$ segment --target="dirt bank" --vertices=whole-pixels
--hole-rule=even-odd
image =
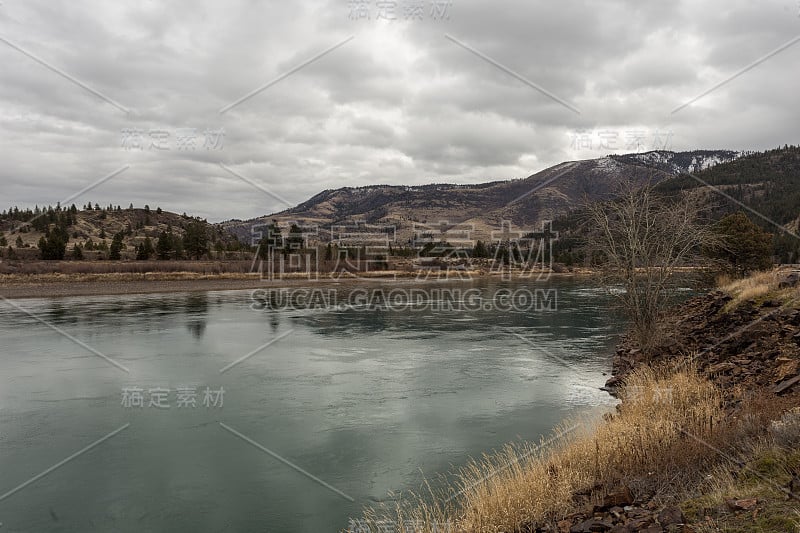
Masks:
[[[261,280],[257,274],[203,274],[195,272],[113,273],[89,274],[62,274],[58,273],[19,275],[0,275],[0,296],[10,299],[97,295],[116,295],[175,292],[249,289],[271,287],[297,287],[341,285],[350,286],[368,286],[372,284],[406,284],[415,282],[462,283],[480,279],[500,278],[499,274],[483,272],[460,273],[439,279],[435,275],[419,278],[416,273],[403,271],[385,271],[376,273],[361,273],[358,278],[345,275],[336,278],[326,274],[320,274],[319,278],[311,280],[304,276],[286,276],[278,280]],[[589,271],[577,271],[548,274],[553,278],[566,279],[574,277],[589,277],[594,274]]]

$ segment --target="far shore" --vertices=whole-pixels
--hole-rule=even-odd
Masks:
[[[10,274],[0,275],[0,298],[12,299],[104,295],[129,295],[136,294],[239,290],[280,287],[300,287],[320,285],[329,286],[353,286],[377,284],[412,283],[417,280],[421,283],[461,283],[484,279],[500,279],[502,274],[484,271],[468,271],[453,273],[448,277],[436,277],[434,273],[426,279],[418,276],[416,272],[402,271],[383,271],[379,272],[360,273],[358,278],[342,275],[336,279],[329,273],[321,273],[312,280],[306,276],[288,275],[273,280],[263,279],[257,274],[234,273],[204,274],[193,272],[102,273],[94,274],[66,274],[58,273],[36,274]],[[590,269],[581,268],[563,272],[552,272],[544,276],[562,279],[591,277],[596,273]],[[523,278],[512,272],[513,279],[537,282],[537,273]]]

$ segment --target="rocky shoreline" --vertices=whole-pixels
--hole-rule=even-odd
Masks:
[[[666,334],[663,341],[647,356],[627,337],[622,340],[613,358],[611,377],[603,389],[616,397],[629,374],[640,365],[691,365],[720,389],[726,411],[734,415],[743,402],[753,398],[776,403],[787,408],[800,405],[800,308],[772,297],[749,299],[732,305],[733,297],[720,290],[715,290],[707,294],[692,298],[681,305],[662,324]],[[567,516],[548,530],[563,533],[587,533],[594,532],[627,533],[697,532],[697,526],[690,524],[679,505],[656,500],[653,495],[641,495],[637,498],[628,486],[621,486],[606,495],[601,504],[593,503],[592,491],[575,496],[576,504],[583,506],[583,510]],[[764,501],[755,498],[738,499],[733,497],[725,500],[721,512],[756,517]],[[798,276],[794,275],[781,282],[781,288],[798,286]],[[794,480],[800,488],[800,477]]]
[[[640,364],[669,364],[674,361],[676,366],[692,364],[720,388],[733,408],[743,393],[781,396],[797,394],[800,390],[800,310],[773,298],[746,300],[732,309],[726,309],[733,298],[718,289],[706,295],[693,298],[680,306],[664,326],[668,333],[663,342],[654,349],[652,357],[647,357],[626,337],[617,349],[612,364],[612,376],[606,383],[605,389],[614,394],[629,373]]]

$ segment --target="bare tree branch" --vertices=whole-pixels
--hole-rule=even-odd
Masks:
[[[709,225],[700,220],[705,203],[699,194],[685,193],[670,199],[659,197],[651,183],[641,187],[627,181],[618,185],[618,193],[615,199],[585,205],[586,215],[592,231],[590,250],[603,267],[604,281],[609,286],[621,286],[622,290],[613,293],[632,322],[632,333],[645,352],[659,340],[659,320],[677,288],[674,275],[685,267],[696,267],[702,264],[701,251],[703,247],[711,246],[717,237]]]

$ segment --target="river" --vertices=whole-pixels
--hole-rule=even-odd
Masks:
[[[518,439],[538,440],[566,417],[611,407],[615,401],[600,389],[609,370],[612,347],[625,324],[610,309],[604,291],[574,280],[552,280],[539,284],[482,280],[453,285],[398,284],[401,290],[419,289],[406,306],[401,297],[336,287],[284,299],[275,293],[254,302],[250,291],[22,300],[0,305],[0,531],[132,531],[339,531],[365,506],[386,499],[390,491],[417,489],[423,480],[464,464],[468,458]],[[520,303],[502,302],[502,297],[523,292]],[[531,307],[528,294],[542,298]],[[371,305],[383,298],[394,305]]]

